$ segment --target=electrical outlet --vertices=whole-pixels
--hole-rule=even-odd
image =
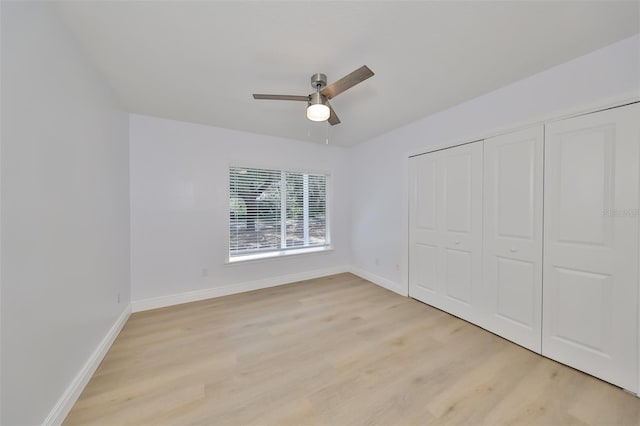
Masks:
[[[379,266],[380,265],[380,261],[379,258],[375,258],[375,262],[374,260],[376,266]]]
[[[201,271],[201,275],[203,278],[207,277],[209,273],[208,268],[203,268]]]
[[[120,304],[121,300],[121,296],[119,292],[117,295],[117,303]]]

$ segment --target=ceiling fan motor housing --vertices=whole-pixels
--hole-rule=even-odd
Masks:
[[[317,93],[311,93],[309,96],[309,100],[308,105],[321,104],[326,105],[327,103],[327,98],[323,95],[320,93],[315,92]]]
[[[327,78],[325,74],[321,73],[316,73],[311,76],[311,85],[314,89],[318,90],[324,88],[327,84]]]

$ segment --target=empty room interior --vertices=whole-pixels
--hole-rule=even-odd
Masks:
[[[1,24],[0,425],[640,425],[640,1],[8,1],[0,1]]]

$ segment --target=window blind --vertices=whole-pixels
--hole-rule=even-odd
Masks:
[[[327,176],[322,174],[305,173],[276,170],[236,167],[229,167],[229,230],[230,234],[229,253],[230,257],[270,251],[276,252],[307,247],[318,247],[328,245],[327,228]]]

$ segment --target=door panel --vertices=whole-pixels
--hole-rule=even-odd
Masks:
[[[438,250],[437,246],[426,244],[416,243],[414,247],[415,252],[414,253],[415,267],[414,284],[420,287],[433,292],[437,290],[438,260]]]
[[[422,229],[436,231],[436,205],[435,193],[436,179],[436,169],[434,159],[427,159],[421,162],[422,166],[417,169],[417,181],[421,183],[419,186],[416,186],[416,227]]]
[[[442,192],[439,187],[441,180],[439,176],[440,170],[439,159],[441,155],[437,152],[410,158],[409,165],[410,186],[409,191],[410,197],[410,231],[409,240],[410,244],[409,257],[409,292],[411,296],[426,302],[436,303],[441,296],[442,290],[440,279],[440,248],[442,244],[441,223],[438,200]]]
[[[542,241],[543,137],[543,126],[536,127],[485,140],[484,159],[484,222],[483,271],[485,292],[484,299],[487,312],[487,328],[498,334],[539,353],[541,349],[542,257]]]
[[[484,326],[482,292],[482,161],[483,143],[480,141],[443,150],[441,163],[443,168],[442,174],[444,181],[441,186],[443,191],[442,216],[445,225],[442,230],[443,245],[441,249],[447,269],[441,278],[445,292],[440,308],[455,315]]]
[[[447,297],[453,299],[458,302],[468,305],[471,303],[472,299],[471,286],[472,288],[472,253],[466,251],[449,249],[445,249],[445,255],[446,273],[445,277],[446,293]]]
[[[470,321],[481,323],[479,313],[481,309],[482,203],[482,141],[417,156],[410,159],[410,241],[409,290],[410,296]]]
[[[525,138],[512,143],[496,142],[495,150],[497,155],[496,174],[496,199],[498,233],[499,237],[533,239],[536,222],[535,195],[534,178],[542,176],[536,176],[536,142],[535,135],[531,135],[531,139]]]
[[[558,222],[557,231],[557,240],[562,242],[592,245],[605,245],[611,234],[611,224],[602,213],[613,205],[613,174],[614,124],[610,123],[597,128],[561,134],[562,143],[552,149],[555,156],[553,157],[554,167],[558,172],[556,179],[559,190],[556,196],[557,203],[551,205]],[[575,161],[575,155],[580,155],[580,161]]]
[[[535,271],[536,265],[534,262],[498,257],[497,262],[497,295],[496,314],[500,319],[514,322],[519,326],[534,331],[534,317],[536,317],[532,301],[535,296],[535,284],[536,275]],[[540,325],[538,325],[537,329],[539,334]]]
[[[471,152],[464,151],[453,155],[451,152],[444,152],[445,181],[444,185],[445,209],[443,217],[445,221],[447,231],[468,234],[471,230],[471,217],[472,213],[471,206],[472,181]]]
[[[543,333],[542,349],[543,354],[630,390],[637,391],[638,305],[638,208],[640,149],[640,106],[636,104],[555,122],[547,126],[545,138],[545,215]]]
[[[562,312],[555,312],[550,324],[550,332],[557,340],[566,342],[573,346],[577,346],[588,351],[595,351],[604,357],[610,349],[607,332],[611,326],[612,277],[608,275],[557,267],[553,270],[553,280],[557,283],[551,290],[556,305],[563,306]],[[580,296],[580,303],[575,303],[576,295]]]

